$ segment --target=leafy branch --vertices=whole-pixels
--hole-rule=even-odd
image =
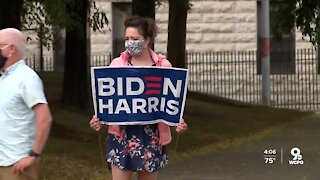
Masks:
[[[318,45],[320,38],[320,14],[319,10],[320,5],[320,1],[316,0],[295,0],[293,1],[282,1],[285,5],[280,7],[280,9],[271,16],[272,23],[271,25],[273,34],[278,37],[281,36],[281,33],[286,32],[296,26],[298,30],[300,30],[304,38],[308,37],[310,42],[314,45]]]
[[[37,40],[41,40],[44,46],[49,48],[52,43],[57,40],[61,37],[60,31],[57,29],[64,28],[79,28],[80,25],[77,20],[77,16],[73,14],[73,12],[67,10],[77,6],[76,2],[72,0],[61,0],[57,1],[47,0],[24,0],[24,4],[22,9],[22,13],[21,20],[23,29],[35,30],[37,34]],[[109,21],[107,17],[105,12],[98,8],[94,0],[88,0],[88,3],[90,12],[88,18],[89,27],[90,26],[94,32],[98,31],[102,32],[105,27],[109,25]]]

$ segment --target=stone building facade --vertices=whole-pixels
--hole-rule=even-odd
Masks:
[[[188,14],[187,23],[186,51],[194,52],[233,51],[218,57],[217,53],[213,53],[212,58],[196,57],[188,58],[189,80],[188,89],[203,92],[252,103],[257,103],[261,102],[261,86],[256,86],[261,84],[261,75],[259,72],[259,60],[255,54],[258,39],[257,37],[259,3],[255,0],[191,0],[192,7]],[[290,34],[293,38],[288,42],[292,44],[287,52],[288,43],[278,47],[285,50],[278,55],[270,57],[271,71],[271,104],[276,105],[279,100],[277,107],[285,107],[280,104],[319,104],[318,97],[320,86],[320,80],[315,69],[318,65],[314,51],[309,56],[304,53],[296,53],[296,49],[308,49],[312,48],[311,43],[306,40],[302,40],[302,34],[297,30]],[[111,53],[115,58],[124,48],[124,32],[123,21],[131,12],[131,0],[97,0],[99,8],[106,13],[110,24],[101,32],[91,32],[91,55],[105,55]],[[159,29],[159,33],[155,40],[155,51],[165,53],[167,46],[168,4],[163,2],[156,10],[156,21]],[[37,45],[36,41],[32,41],[29,47],[30,51],[36,49]],[[52,56],[52,50],[45,50],[45,56]],[[283,66],[285,71],[276,68]],[[28,34],[35,39],[35,35],[31,33]],[[251,51],[251,53],[243,53],[240,51]],[[238,58],[239,53],[245,56]],[[250,96],[244,100],[241,98]],[[29,51],[32,53],[37,54],[37,52]],[[289,86],[281,86],[283,84]]]
[[[257,44],[257,0],[191,0],[192,7],[188,14],[187,23],[186,50],[190,52],[223,51],[230,50],[235,51],[252,50],[256,50]],[[102,32],[91,32],[91,55],[104,55],[111,52],[116,57],[123,48],[123,40],[124,32],[123,21],[131,12],[131,0],[100,0],[96,2],[100,9],[107,14],[108,19],[110,23]],[[166,53],[167,44],[168,10],[168,4],[165,0],[160,6],[156,7],[156,21],[159,29],[159,33],[155,41],[155,51]],[[29,31],[26,34],[34,40],[29,42],[29,56],[38,55],[38,50],[39,45],[36,36],[33,32]],[[313,47],[307,40],[302,40],[302,34],[297,31],[295,39],[296,49],[307,48]],[[52,49],[48,49],[44,48],[44,55],[48,56],[52,55]]]
[[[189,51],[201,52],[208,51],[217,51],[232,50],[236,51],[251,50],[255,50],[257,46],[257,0],[191,0],[192,7],[188,14],[187,23],[187,37],[186,50]],[[112,52],[113,47],[115,47],[114,38],[120,34],[118,33],[124,33],[124,29],[118,27],[123,21],[125,14],[117,12],[117,9],[123,9],[119,11],[129,12],[130,4],[131,0],[100,0],[99,3],[100,8],[105,12],[107,12],[107,16],[110,21],[109,27],[111,31],[105,28],[104,33],[91,33],[91,42],[92,54],[103,54],[106,52]],[[168,4],[164,2],[160,6],[156,8],[156,21],[159,29],[159,33],[155,41],[155,50],[161,52],[166,52],[167,42]],[[313,47],[308,41],[302,39],[301,33],[297,32],[296,35],[296,49]]]

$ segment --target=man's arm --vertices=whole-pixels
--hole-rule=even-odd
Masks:
[[[47,104],[38,104],[32,107],[35,114],[36,120],[36,124],[35,141],[33,146],[32,149],[34,152],[40,154],[42,151],[45,145],[49,135],[52,121],[52,119],[49,108]]]
[[[32,149],[33,152],[39,154],[41,153],[45,145],[48,138],[51,126],[52,120],[48,105],[43,103],[39,103],[41,104],[37,104],[32,108],[35,114],[36,122],[36,126],[35,131],[36,129],[35,136],[35,141],[33,146]],[[13,167],[13,170],[15,174],[19,174],[23,173],[25,169],[32,165],[36,160],[36,157],[32,156],[27,156],[18,161]]]

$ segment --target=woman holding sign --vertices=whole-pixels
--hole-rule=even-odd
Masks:
[[[156,123],[158,124],[140,125],[128,125],[124,126],[114,125],[110,125],[108,130],[107,149],[107,161],[111,163],[112,175],[113,180],[130,180],[131,178],[132,172],[137,172],[138,180],[156,180],[158,176],[158,171],[168,163],[165,145],[169,144],[171,140],[171,135],[169,126],[163,123]],[[126,20],[124,24],[126,29],[125,34],[126,38],[125,43],[126,50],[119,57],[114,59],[109,66],[121,67],[128,66],[149,66],[172,67],[170,62],[166,60],[164,56],[157,54],[148,46],[152,44],[157,32],[157,28],[153,19],[134,16]],[[98,131],[100,130],[101,124],[96,116],[93,116],[90,122],[90,127]],[[180,133],[187,131],[187,125],[182,118],[175,130]]]

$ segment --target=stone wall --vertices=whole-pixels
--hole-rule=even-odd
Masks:
[[[227,50],[235,51],[252,50],[256,50],[257,38],[257,9],[255,0],[192,0],[192,9],[188,12],[187,27],[187,40],[186,49],[190,52],[218,51]],[[259,103],[261,100],[261,76],[257,75],[256,64],[256,55],[248,61],[246,58],[230,59],[223,57],[223,59],[212,59],[199,58],[193,59],[188,57],[189,69],[189,88],[192,90],[211,93],[233,99],[241,100],[243,96],[247,98],[246,102]],[[300,63],[296,63],[296,74],[271,77],[272,84],[272,88],[281,87],[279,92],[273,90],[272,103],[279,101],[286,104],[317,103],[318,98],[312,100],[315,94],[319,94],[320,80],[314,69],[316,66],[315,62],[310,64]],[[105,55],[112,51],[112,31],[118,31],[112,28],[112,22],[117,20],[112,18],[112,2],[130,2],[130,0],[99,0],[97,6],[107,13],[109,25],[104,28],[102,32],[91,32],[91,51],[92,55]],[[156,19],[159,29],[159,33],[155,42],[155,50],[159,52],[166,52],[167,42],[168,4],[162,2],[162,5],[156,8]],[[311,43],[301,39],[302,33],[296,32],[296,48],[311,48]],[[37,41],[34,40],[29,43],[29,52],[38,53]],[[203,60],[212,64],[207,66],[198,63]],[[35,39],[35,35],[30,32],[27,33]],[[51,51],[46,50],[45,54],[50,55]],[[234,64],[228,65],[231,61],[238,61]],[[298,96],[302,98],[295,99],[289,98]],[[225,61],[221,65],[217,60]],[[282,86],[282,84],[290,84],[290,86]],[[313,55],[312,59],[316,59]],[[288,89],[281,89],[283,87]]]
[[[255,0],[228,0],[222,1],[218,0],[196,1],[191,1],[192,7],[188,14],[187,23],[187,40],[186,49],[189,51],[210,51],[233,50],[237,51],[248,50],[255,50],[257,42],[257,7]],[[156,18],[160,32],[157,38],[155,47],[158,51],[162,52],[166,52],[168,14],[168,4],[164,4],[157,9]],[[296,39],[297,43],[296,48],[309,48],[312,46],[308,41],[302,40],[302,34],[298,32],[296,34]]]
[[[256,15],[257,13],[256,0],[191,0],[192,7],[188,14],[187,25],[187,40],[186,49],[189,51],[210,51],[233,50],[237,51],[248,50],[255,50],[257,41],[257,19]],[[119,2],[131,2],[131,0],[102,0],[97,1],[97,5],[102,11],[106,12],[110,24],[104,28],[101,32],[91,32],[91,54],[102,55],[112,51],[112,31],[117,29],[112,29],[112,23],[115,19],[112,19],[112,3]],[[156,19],[159,29],[159,33],[155,42],[155,50],[159,52],[166,52],[167,44],[168,3],[161,3],[163,4],[156,8]],[[296,39],[297,43],[295,48],[311,48],[311,43],[301,39],[301,33],[297,32]],[[38,52],[36,39],[30,43],[29,54],[37,54]],[[44,50],[46,55],[50,55],[51,51]]]
[[[27,47],[26,56],[28,57],[39,56],[40,49],[39,48],[39,42],[38,38],[36,34],[33,30],[27,30],[23,31],[24,34],[27,38]],[[43,47],[43,52],[44,56],[52,56],[52,48],[48,47],[50,48]]]
[[[188,14],[187,23],[187,40],[186,49],[189,51],[210,51],[233,50],[239,51],[246,50],[255,50],[257,41],[257,19],[256,15],[257,13],[256,0],[191,0],[192,7]],[[161,52],[166,52],[167,44],[168,3],[163,3],[158,7],[156,9],[156,19],[159,30],[159,33],[155,42],[155,50]],[[106,28],[103,34],[99,33],[92,33],[91,37],[92,43],[92,54],[102,54],[107,51],[111,51],[112,45],[112,33]],[[109,28],[112,30],[112,13],[111,6],[112,2],[130,2],[130,0],[101,0],[99,5],[107,14],[110,24]],[[302,39],[301,33],[297,32],[296,35],[296,48],[310,48],[312,44],[307,41]]]
[[[112,32],[111,34],[112,28],[112,21],[113,23],[112,14],[112,5],[111,1],[109,0],[99,0],[97,4],[98,8],[99,8],[108,15],[107,16],[107,17],[109,21],[109,25],[105,27],[102,31],[103,32],[95,32],[91,31],[91,54],[100,55],[104,55],[108,53],[106,52],[112,52]],[[122,2],[129,2],[127,1],[119,1]],[[119,2],[113,0],[112,2]]]
[[[232,50],[251,50],[256,48],[256,1],[191,1],[193,6],[192,7],[188,14],[187,23],[187,40],[186,49],[189,51],[209,51]],[[168,4],[161,6],[157,9],[156,17],[160,31],[160,32],[156,46],[161,51],[165,50],[167,38],[168,7],[168,6]]]

